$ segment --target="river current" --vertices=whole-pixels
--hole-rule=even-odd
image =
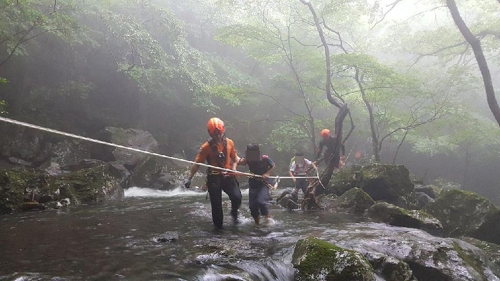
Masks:
[[[311,235],[320,238],[333,230],[356,221],[356,217],[324,211],[313,212],[289,211],[275,205],[271,207],[272,221],[256,227],[248,209],[248,190],[243,190],[243,203],[240,209],[240,223],[234,226],[229,215],[229,204],[225,204],[224,230],[217,230],[213,228],[209,201],[204,193],[183,190],[161,191],[133,187],[125,191],[125,200],[100,204],[73,206],[61,209],[14,214],[0,217],[0,280],[293,280],[293,268],[290,262],[294,246],[298,239]],[[274,199],[282,191],[274,191]],[[230,201],[224,193],[225,203]]]

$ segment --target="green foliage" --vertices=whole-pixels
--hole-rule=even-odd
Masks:
[[[276,125],[275,129],[271,133],[269,137],[270,142],[278,151],[285,152],[291,152],[303,149],[305,144],[310,137],[306,134],[301,126],[300,120],[296,120],[294,121],[286,122],[282,122]]]
[[[74,1],[67,1],[59,2],[57,6],[47,6],[47,1],[35,0],[14,1],[10,0],[5,0],[0,3],[0,65],[4,64],[11,56],[24,56],[29,55],[28,44],[34,45],[39,36],[50,35],[69,40],[75,36],[78,29],[75,18],[71,14],[74,10]]]
[[[24,96],[20,103],[23,107],[16,110],[21,112],[25,120],[38,124],[43,123],[54,126],[59,128],[64,127],[71,126],[72,122],[85,122],[87,118],[88,105],[87,100],[89,92],[93,89],[93,85],[74,81],[68,81],[57,87],[53,88],[41,87],[31,91],[28,95]]]
[[[215,39],[227,44],[234,46],[242,47],[248,55],[255,59],[270,64],[282,62],[282,48],[281,43],[271,31],[259,26],[254,26],[247,24],[236,24],[234,25],[221,28],[215,33]]]

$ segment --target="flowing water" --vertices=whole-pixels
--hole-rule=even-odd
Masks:
[[[293,280],[294,271],[290,260],[297,240],[308,235],[321,236],[330,231],[356,221],[355,217],[327,212],[288,211],[274,205],[271,210],[273,220],[260,226],[255,226],[248,209],[248,191],[243,190],[243,202],[240,212],[240,224],[234,225],[227,214],[224,220],[224,229],[216,231],[212,226],[210,204],[204,193],[180,190],[168,191],[157,191],[149,189],[132,188],[126,191],[126,198],[122,201],[93,205],[73,206],[63,209],[15,214],[0,217],[0,280]],[[229,204],[225,204],[225,214],[229,213]],[[281,192],[275,191],[274,197]],[[229,201],[224,193],[225,202]]]

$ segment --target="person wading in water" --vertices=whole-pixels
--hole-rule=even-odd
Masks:
[[[249,143],[247,147],[245,155],[238,164],[241,165],[248,165],[250,172],[256,175],[259,175],[263,177],[249,177],[249,206],[251,213],[256,225],[260,225],[260,216],[265,216],[268,223],[271,219],[268,208],[269,202],[269,189],[270,183],[266,182],[274,169],[275,163],[266,155],[262,155],[258,144]]]
[[[207,122],[207,127],[210,138],[202,144],[198,153],[195,159],[195,163],[202,163],[206,161],[209,165],[227,169],[236,170],[236,166],[240,159],[236,152],[233,141],[225,136],[225,130],[223,120],[214,117]],[[222,190],[229,196],[231,203],[231,214],[234,224],[238,224],[238,210],[241,205],[242,199],[242,195],[234,175],[214,168],[207,168],[207,185],[210,198],[212,213],[212,218],[214,226],[218,229],[223,229],[223,223]],[[185,183],[185,187],[189,188],[193,177],[199,168],[199,164],[193,164],[191,168],[189,176]]]
[[[293,160],[291,164],[289,169],[289,173],[293,180],[295,184],[295,189],[292,194],[292,196],[296,201],[298,198],[298,190],[302,190],[304,195],[306,194],[306,190],[308,185],[308,181],[306,179],[308,168],[312,166],[317,172],[317,167],[315,163],[305,158],[302,152],[296,152]],[[301,178],[295,178],[299,176]]]

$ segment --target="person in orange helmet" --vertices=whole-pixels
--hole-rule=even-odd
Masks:
[[[209,165],[228,169],[235,170],[240,158],[236,152],[233,141],[225,136],[225,129],[223,121],[215,117],[208,120],[207,127],[210,138],[202,144],[198,153],[195,159],[196,163],[202,163],[206,161]],[[231,203],[231,215],[235,224],[238,223],[238,210],[242,202],[242,195],[237,182],[235,176],[214,168],[207,168],[207,185],[210,198],[212,213],[212,218],[214,226],[218,229],[223,229],[222,190],[229,196]],[[189,176],[185,183],[185,187],[189,188],[191,184],[191,180],[199,168],[199,164],[194,164],[191,168]]]
[[[337,140],[336,136],[331,136],[329,129],[323,129],[320,134],[322,138],[319,143],[319,144],[316,156],[316,160],[315,162],[319,161],[324,146],[327,147],[324,154],[324,160],[327,165],[332,157],[335,156],[335,148],[337,144]],[[334,166],[336,168],[340,168],[340,164],[343,160],[345,155],[345,148],[343,143],[340,143],[340,156],[334,157],[335,161]],[[338,151],[337,153],[336,155],[338,155]]]

